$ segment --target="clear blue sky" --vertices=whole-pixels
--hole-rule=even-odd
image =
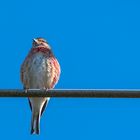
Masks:
[[[64,0],[25,0],[21,1],[17,0],[5,0],[0,2],[0,89],[21,89],[22,85],[20,81],[19,74],[20,66],[31,47],[32,38],[39,37],[43,37],[47,39],[60,63],[62,71],[60,80],[56,88],[96,88],[139,89],[140,87],[140,2],[137,0],[72,0],[68,1]],[[63,99],[52,98],[41,120],[41,132],[40,136],[34,136],[30,135],[30,126],[31,112],[26,98],[0,98],[0,135],[1,139],[40,140],[86,140],[125,140],[140,139],[140,99]]]

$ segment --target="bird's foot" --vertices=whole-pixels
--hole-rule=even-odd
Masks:
[[[46,92],[48,92],[49,89],[44,87],[42,90]]]
[[[28,89],[24,89],[24,92],[27,93],[28,91]]]

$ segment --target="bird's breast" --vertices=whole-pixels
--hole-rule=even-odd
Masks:
[[[51,83],[52,79],[52,67],[49,62],[49,58],[44,56],[42,53],[36,53],[38,54],[34,54],[30,59],[29,66],[27,72],[28,73],[27,76],[28,74],[27,78],[28,76],[29,86],[31,88],[48,88]]]

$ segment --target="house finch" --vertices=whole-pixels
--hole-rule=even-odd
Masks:
[[[33,39],[32,47],[29,53],[23,63],[21,67],[21,73],[20,71],[21,76],[21,80],[24,86],[25,91],[26,90],[31,89],[46,89],[46,90],[54,88],[55,84],[58,82],[60,74],[60,66],[51,49],[48,43],[42,38],[35,38],[37,39]],[[30,107],[32,111],[31,131],[31,134],[39,134],[40,132],[40,118],[47,104],[48,104],[49,98],[45,97],[30,97],[29,100]]]

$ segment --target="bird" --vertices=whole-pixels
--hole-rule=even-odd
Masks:
[[[21,82],[22,82],[24,90],[27,92],[31,89],[37,89],[44,90],[48,91],[49,89],[53,89],[57,83],[59,79],[61,71],[60,66],[60,65],[57,59],[54,55],[52,50],[49,44],[44,38],[39,37],[34,39],[33,40],[31,49],[23,62],[21,66],[20,73]],[[39,135],[40,133],[40,119],[44,111],[44,110],[48,104],[50,98],[46,97],[29,97],[28,99],[30,107],[32,112],[31,125],[31,134],[35,134]]]

